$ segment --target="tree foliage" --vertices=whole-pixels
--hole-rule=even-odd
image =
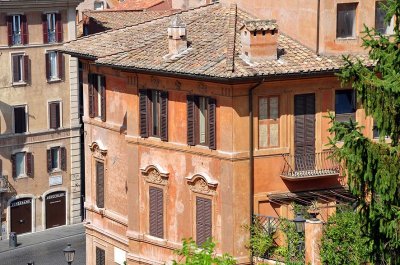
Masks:
[[[386,11],[386,24],[395,16],[394,36],[385,36],[373,29],[365,27],[363,41],[363,47],[369,50],[369,59],[374,62],[373,66],[368,67],[364,61],[354,59],[349,57],[345,57],[345,64],[339,75],[343,84],[351,83],[356,92],[358,103],[362,105],[368,115],[373,117],[380,134],[380,142],[374,142],[363,135],[361,127],[354,122],[342,123],[332,121],[330,131],[334,136],[330,143],[334,149],[334,156],[344,165],[348,178],[350,191],[358,198],[360,206],[359,210],[364,235],[369,238],[373,249],[370,259],[375,263],[400,264],[400,211],[400,149],[399,145],[400,129],[400,34],[399,30],[400,16],[400,0],[387,0],[383,7]],[[389,136],[391,141],[388,145],[384,140],[384,136]]]

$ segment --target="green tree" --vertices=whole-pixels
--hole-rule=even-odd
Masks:
[[[333,122],[330,131],[334,136],[330,143],[334,149],[334,156],[345,166],[350,190],[358,199],[360,205],[358,209],[362,224],[363,234],[369,239],[373,249],[370,260],[375,263],[400,264],[400,212],[400,152],[399,148],[400,124],[400,34],[399,30],[400,16],[400,0],[387,0],[383,7],[387,14],[385,19],[387,24],[394,15],[395,19],[394,36],[385,36],[373,29],[365,27],[363,41],[363,47],[369,50],[369,59],[375,63],[370,67],[366,66],[365,61],[356,60],[345,56],[345,64],[339,75],[342,83],[350,83],[356,92],[358,103],[362,105],[368,115],[373,117],[380,134],[380,142],[374,142],[364,136],[361,127],[354,122],[344,123]],[[391,138],[391,144],[386,144],[384,140],[385,135]]]
[[[177,254],[182,257],[183,261],[179,262],[175,260],[173,262],[174,265],[232,265],[237,264],[233,257],[226,253],[221,256],[215,254],[214,251],[215,247],[215,243],[210,239],[203,243],[200,248],[193,239],[184,239],[182,249],[176,251],[176,255]]]
[[[362,236],[359,216],[352,211],[346,210],[344,211],[340,211],[329,217],[327,225],[324,228],[324,232],[321,243],[321,255],[322,263],[328,265],[340,265],[344,264],[351,265],[356,265],[365,264],[369,259],[369,246],[366,238]]]

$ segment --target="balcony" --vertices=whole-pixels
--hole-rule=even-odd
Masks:
[[[298,155],[294,155],[284,154],[283,156],[284,162],[284,166],[281,175],[282,178],[291,181],[295,181],[305,179],[318,178],[322,178],[332,176],[338,176],[340,172],[340,166],[337,162],[330,158],[333,151],[330,150],[319,153],[314,153]]]
[[[10,190],[10,185],[8,181],[8,177],[6,176],[4,176],[0,175],[0,194],[3,193],[9,192]]]

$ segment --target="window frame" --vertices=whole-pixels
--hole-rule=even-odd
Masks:
[[[13,154],[15,157],[15,171],[16,173],[15,178],[22,178],[27,176],[27,168],[26,153],[28,152],[22,151],[21,152],[17,152]],[[22,174],[17,174],[17,159],[18,155],[21,155],[22,153],[22,166],[21,166],[23,170]]]
[[[105,193],[106,189],[105,186],[106,180],[105,182],[106,174],[106,169],[105,162],[104,160],[94,159],[95,177],[95,204],[98,209],[104,209],[105,207]],[[102,206],[100,202],[99,204],[99,199],[100,199],[98,195],[99,195],[99,180],[98,169],[97,165],[102,163],[103,167],[103,180],[102,184],[103,192],[102,190],[103,197],[101,198],[102,200]]]
[[[50,150],[51,164],[51,171],[53,172],[57,171],[61,171],[61,147],[59,146],[54,146],[56,147],[52,147],[48,150]],[[57,167],[53,167],[54,161],[54,152],[53,154],[54,149],[57,153]]]
[[[348,2],[344,3],[337,3],[336,8],[336,39],[356,39],[357,37],[357,30],[358,6],[358,2],[352,2],[346,3]],[[345,12],[353,11],[351,8],[347,9],[344,7],[350,7],[350,6],[354,7],[354,14],[353,23],[354,23],[351,30],[353,34],[349,35],[343,35],[339,32],[339,28],[344,28],[344,24],[343,26],[342,23],[346,23],[339,19],[339,13],[340,11]],[[343,9],[341,10],[338,9]]]
[[[23,104],[21,105],[17,105],[13,106],[12,118],[13,124],[13,133],[16,134],[22,134],[27,133],[29,132],[28,121],[28,108],[27,104]],[[17,108],[24,108],[25,112],[25,131],[23,132],[16,132],[16,124],[15,109]]]
[[[380,5],[384,3],[385,1],[383,0],[381,1],[376,1],[375,4],[375,22],[374,27],[376,31],[383,35],[389,36],[394,34],[394,27],[395,17],[392,17],[392,18],[389,25],[384,21],[385,19],[386,14],[384,10],[380,8]],[[379,29],[382,29],[379,27],[377,22],[381,22],[380,21],[382,22],[382,26],[384,26],[384,32],[383,32]],[[378,20],[378,14],[383,14],[384,16]]]
[[[62,110],[62,101],[60,100],[55,100],[53,101],[48,101],[47,107],[48,116],[47,114],[48,120],[48,129],[53,130],[61,129],[63,125],[62,118],[63,111]],[[54,128],[51,127],[52,123],[51,121],[52,115],[51,108],[51,104],[58,104],[59,111],[58,120],[58,127]]]
[[[25,52],[19,52],[15,53],[11,53],[10,55],[11,61],[11,82],[13,86],[26,85],[28,83],[29,65],[28,66],[29,60],[28,55],[25,54]],[[15,80],[14,69],[14,58],[19,56],[18,60],[20,65],[18,71],[18,75],[20,76],[19,80]]]
[[[22,15],[18,14],[13,14],[12,16],[11,14],[12,20],[12,45],[21,45],[23,44],[22,37]],[[15,32],[17,32],[15,28],[16,28],[16,20],[18,20],[19,25],[19,29],[18,33]],[[15,40],[16,36],[19,36],[19,41],[17,44]],[[19,19],[16,19],[17,18]]]
[[[268,95],[266,96],[259,96],[258,99],[258,148],[260,149],[264,149],[279,148],[280,146],[281,139],[280,138],[280,118],[281,114],[280,107],[280,96],[278,95]],[[271,145],[271,125],[276,125],[278,126],[277,139],[277,145]],[[277,98],[277,118],[275,119],[271,118],[271,99],[273,98]],[[267,139],[266,141],[267,145],[262,147],[261,143],[261,125],[266,125],[267,131]],[[267,114],[265,119],[261,119],[261,100],[263,99],[267,99]]]
[[[351,120],[356,123],[357,102],[356,104],[356,94],[354,90],[355,89],[336,89],[334,93],[335,93],[334,96],[335,116],[336,120],[340,122],[349,122],[349,120],[343,120],[348,116],[353,119]],[[339,92],[343,92],[346,91],[351,91],[352,93],[352,102],[353,112],[344,112],[338,113],[337,108],[337,93]],[[340,118],[343,117],[345,118]],[[338,118],[339,116],[339,120]]]
[[[105,6],[103,1],[94,1],[93,6],[93,10],[97,11],[100,10],[104,10],[104,8]],[[96,9],[96,4],[100,4],[100,7],[97,7]]]
[[[48,42],[46,43],[56,43],[57,41],[57,29],[56,31],[57,25],[57,13],[53,12],[55,13],[46,13],[47,32],[48,35],[47,40]],[[53,30],[52,28],[53,26]]]
[[[89,99],[88,110],[89,108],[89,118],[101,119],[104,123],[106,120],[106,84],[107,84],[105,75],[94,73],[89,73],[89,89],[88,93]]]

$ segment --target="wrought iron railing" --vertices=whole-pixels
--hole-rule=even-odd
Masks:
[[[281,175],[287,178],[301,178],[314,177],[336,175],[340,173],[340,167],[338,162],[331,158],[332,153],[331,149],[320,153],[314,153],[298,155],[294,155],[284,154],[283,156],[284,162],[284,166]]]
[[[264,230],[270,234],[272,234],[276,232],[280,225],[281,221],[282,220],[277,217],[267,216],[255,214],[254,216],[253,214],[254,222],[254,223],[261,226]]]
[[[8,176],[4,176],[0,175],[0,193],[7,192],[11,191],[10,190],[10,184],[8,180]]]

